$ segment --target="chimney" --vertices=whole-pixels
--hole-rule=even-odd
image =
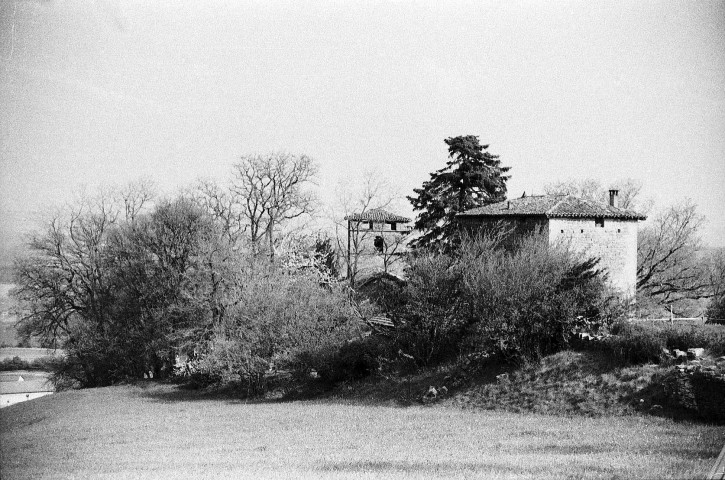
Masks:
[[[613,207],[618,208],[618,190],[616,189],[610,189],[609,192],[609,205]]]

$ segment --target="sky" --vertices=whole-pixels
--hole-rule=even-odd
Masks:
[[[661,209],[690,197],[709,221],[701,233],[707,245],[725,245],[725,1],[549,2],[286,2],[84,0],[0,1],[0,261],[15,252],[21,233],[33,227],[36,216],[65,201],[82,185],[121,184],[140,178],[152,178],[167,193],[204,177],[227,178],[232,164],[245,154],[281,151],[311,155],[321,166],[317,181],[322,202],[332,203],[340,181],[355,185],[368,171],[387,179],[403,197],[446,163],[445,137],[476,134],[510,169],[509,196],[543,192],[543,185],[563,179],[596,178],[606,185],[630,177],[643,181],[643,195]]]

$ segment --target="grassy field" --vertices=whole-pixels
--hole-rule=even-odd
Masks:
[[[331,401],[303,401],[283,403],[248,403],[230,398],[213,398],[150,382],[137,385],[65,392],[0,410],[0,477],[4,479],[29,478],[514,478],[558,479],[563,478],[702,478],[714,462],[725,439],[725,428],[639,416],[595,418],[551,416],[464,410],[452,407],[392,407],[355,405]]]

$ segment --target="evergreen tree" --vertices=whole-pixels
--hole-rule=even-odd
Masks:
[[[457,213],[487,204],[506,200],[506,182],[510,177],[504,175],[511,167],[501,167],[499,157],[486,151],[490,145],[480,145],[478,136],[468,135],[448,138],[444,141],[448,145],[449,157],[446,167],[431,174],[430,179],[423,184],[422,188],[414,189],[416,196],[408,197],[415,211],[420,211],[414,227],[425,233],[412,243],[414,247],[432,247],[440,249],[450,248],[454,243],[458,229],[454,218]]]

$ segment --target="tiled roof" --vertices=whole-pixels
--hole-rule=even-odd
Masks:
[[[614,207],[605,203],[576,197],[568,195],[535,195],[508,200],[472,209],[457,215],[465,217],[488,216],[545,216],[549,218],[557,218],[566,217],[585,218],[598,217],[623,219],[644,220],[645,216],[634,211]]]
[[[388,223],[394,222],[399,223],[406,223],[411,221],[410,219],[387,211],[382,209],[371,209],[361,213],[354,213],[345,217],[345,220],[358,221],[389,222]]]

